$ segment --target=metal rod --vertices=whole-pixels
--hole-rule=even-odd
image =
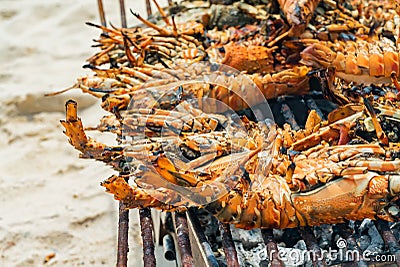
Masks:
[[[169,261],[171,261],[176,260],[176,256],[174,240],[170,234],[166,234],[163,238],[163,244],[164,258]]]
[[[127,28],[126,14],[125,7],[125,1],[123,0],[119,0],[120,6],[121,23],[122,28]]]
[[[175,212],[175,226],[176,230],[178,247],[180,251],[181,261],[182,266],[186,267],[193,266],[194,266],[192,253],[191,246],[189,238],[189,232],[187,223],[187,219],[185,213]]]
[[[149,18],[152,14],[152,10],[150,0],[146,0],[146,5],[147,15]]]
[[[273,231],[270,229],[263,229],[261,232],[264,240],[265,246],[266,244],[268,256],[272,267],[282,267],[284,266],[280,259],[279,258],[278,248],[276,243],[274,240]]]
[[[101,24],[102,26],[106,27],[107,25],[105,15],[103,3],[103,1],[101,0],[96,1],[98,2],[98,8]]]
[[[156,267],[155,249],[153,237],[153,223],[151,215],[151,210],[148,208],[144,208],[139,210],[140,223],[141,229],[141,233],[143,245],[143,262],[145,267]]]
[[[233,241],[231,232],[229,224],[227,224],[219,222],[219,229],[221,233],[222,239],[222,243],[225,254],[227,265],[227,266],[232,267],[239,267],[239,263],[237,254],[234,242]]]
[[[213,252],[210,244],[208,241],[200,222],[194,209],[189,209],[187,213],[189,218],[188,226],[191,227],[192,236],[192,241],[195,241],[196,243],[192,242],[192,244],[200,244],[201,248],[199,252],[202,256],[201,260],[207,263],[209,267],[218,267],[219,265],[217,260]],[[194,260],[197,265],[201,265],[197,262],[196,253],[196,246],[192,247],[192,251],[195,256]]]
[[[301,235],[304,240],[309,251],[310,251],[314,252],[312,253],[313,257],[311,257],[312,263],[313,261],[313,266],[326,266],[326,265],[323,260],[323,257],[321,253],[321,250],[318,245],[314,234],[311,228],[312,227],[302,227],[298,230],[300,230]]]
[[[395,261],[398,267],[399,265],[400,267],[400,246],[393,233],[390,229],[388,225],[388,222],[382,220],[378,220],[374,222],[383,239],[385,243],[388,247],[390,252],[395,256]]]
[[[117,261],[117,267],[127,267],[127,256],[129,249],[128,240],[129,218],[129,210],[125,208],[125,205],[121,202],[119,202],[119,217],[118,230]]]

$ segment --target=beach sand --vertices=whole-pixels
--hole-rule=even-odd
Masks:
[[[78,153],[68,142],[59,121],[64,118],[64,104],[66,99],[72,98],[78,101],[79,114],[86,126],[95,126],[103,113],[100,109],[97,100],[76,90],[54,97],[43,97],[45,93],[52,92],[71,86],[78,77],[88,74],[82,67],[86,59],[99,50],[90,47],[101,31],[83,24],[88,21],[99,23],[97,1],[48,0],[20,0],[6,1],[2,0],[0,12],[0,30],[2,38],[0,45],[0,164],[0,266],[116,266],[117,215],[118,204],[110,194],[105,193],[99,183],[115,172],[100,162],[78,158]],[[137,211],[133,209],[130,213],[130,239],[129,266],[142,266],[141,242]],[[116,25],[120,25],[118,0],[113,1],[104,1],[108,21]],[[146,16],[144,1],[127,1],[128,26],[136,24],[135,18],[129,13],[129,8]],[[114,141],[111,135],[102,139],[112,144]],[[94,132],[90,135],[99,139],[99,134]]]

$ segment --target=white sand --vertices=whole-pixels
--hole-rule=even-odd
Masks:
[[[84,25],[86,21],[99,23],[97,8],[97,1],[49,0],[0,0],[0,19],[0,159],[0,266],[115,266],[116,253],[117,209],[118,203],[98,184],[113,173],[111,169],[98,162],[78,158],[78,152],[71,147],[63,134],[59,120],[64,118],[64,105],[65,99],[72,97],[79,102],[79,114],[86,126],[95,125],[102,113],[95,100],[76,91],[61,96],[44,98],[42,94],[65,88],[73,84],[78,77],[89,73],[81,68],[87,58],[98,50],[90,47],[92,40],[100,34],[100,30]],[[142,256],[137,211],[131,211],[129,266],[140,266]],[[107,20],[116,25],[120,24],[118,0],[107,0],[105,4]],[[129,14],[129,7],[145,16],[144,1],[127,1],[128,26],[138,22]],[[46,256],[55,252],[55,257],[44,265]]]

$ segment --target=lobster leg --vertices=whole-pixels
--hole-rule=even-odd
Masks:
[[[115,147],[109,146],[102,143],[98,142],[93,139],[87,137],[84,130],[81,120],[77,115],[77,103],[71,99],[66,102],[66,120],[60,120],[61,124],[66,128],[64,132],[69,138],[69,143],[83,154],[79,155],[83,158],[89,158],[99,160],[111,165],[117,169],[119,169],[121,165],[122,159],[123,161],[122,148],[117,146]]]
[[[400,84],[398,80],[396,72],[392,72],[391,77],[391,79],[398,92],[396,95],[397,99],[400,100]]]
[[[371,117],[373,124],[375,128],[376,134],[379,140],[383,145],[387,146],[389,145],[389,141],[378,120],[375,112],[371,104],[368,99],[364,98],[364,104],[368,111]]]
[[[155,190],[153,190],[154,195],[152,196],[148,194],[149,191],[144,190],[139,187],[128,184],[126,177],[118,176],[114,175],[109,178],[101,183],[101,186],[105,187],[106,191],[114,195],[115,199],[122,201],[126,206],[128,208],[143,208],[147,207],[158,208],[167,211],[173,211],[179,209],[173,206],[163,203],[158,199],[164,199],[166,203],[173,192],[169,192],[168,196],[162,192],[158,192]]]

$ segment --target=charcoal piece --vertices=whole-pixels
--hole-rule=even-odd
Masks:
[[[235,242],[240,241],[243,245],[243,247],[247,250],[251,249],[261,243],[263,243],[263,241],[260,229],[245,230],[241,229],[236,229],[235,227],[234,231],[232,228],[232,238]]]

